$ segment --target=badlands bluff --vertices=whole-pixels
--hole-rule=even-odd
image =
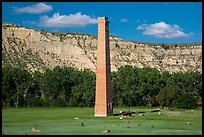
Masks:
[[[73,67],[80,70],[86,69],[90,69],[94,72],[96,71],[97,43],[97,35],[84,34],[80,33],[67,33],[47,32],[42,30],[38,30],[27,28],[13,24],[5,23],[2,26],[2,66],[10,64],[14,66],[23,67],[27,68],[29,71],[33,72],[36,70],[43,71],[47,68],[53,68],[56,66],[66,66]],[[189,71],[202,71],[202,44],[186,45],[179,46],[176,44],[172,46],[166,46],[163,44],[149,44],[140,42],[132,41],[126,41],[114,36],[110,36],[110,51],[111,71],[116,71],[122,66],[128,65],[137,67],[141,68],[146,67],[156,68],[161,71],[177,72],[182,71],[184,72]]]

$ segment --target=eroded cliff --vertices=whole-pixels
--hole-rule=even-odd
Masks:
[[[2,24],[2,65],[11,64],[15,66],[25,67],[32,72],[36,70],[44,71],[47,68],[52,68],[56,66],[68,66],[73,67],[77,69],[89,69],[95,72],[97,60],[96,61],[97,53],[97,35],[93,35],[78,33],[65,33],[47,32],[42,30],[38,30],[27,28],[13,24],[7,24]],[[183,71],[202,71],[202,45],[184,46],[170,46],[166,48],[160,45],[149,45],[144,43],[131,41],[125,41],[119,38],[114,36],[110,36],[110,47],[111,67],[111,71],[115,71],[122,66],[129,65],[142,68],[143,67],[147,67],[156,68],[162,71],[176,72]]]

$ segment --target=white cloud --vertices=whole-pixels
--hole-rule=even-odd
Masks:
[[[40,24],[38,25],[45,27],[55,28],[76,27],[83,27],[87,25],[93,24],[97,24],[97,19],[91,18],[90,16],[86,15],[82,15],[81,12],[79,12],[75,14],[65,15],[61,15],[58,13],[53,14],[53,16],[51,17],[46,16],[42,16],[40,19]]]
[[[121,22],[129,22],[129,20],[125,18],[124,18],[119,21]]]
[[[26,21],[23,21],[24,26],[25,25],[28,25],[32,26],[38,24],[34,21],[28,21],[30,20]]]
[[[141,19],[137,19],[136,21],[137,23],[142,22],[147,22],[149,20],[145,19],[143,20]]]
[[[14,7],[14,11],[17,13],[27,13],[34,14],[38,14],[51,11],[52,10],[52,6],[44,4],[45,3],[38,3],[38,4],[30,6],[18,8],[19,7]]]
[[[149,24],[144,24],[140,25],[135,29],[140,30],[144,30],[143,33],[144,35],[148,35],[153,36],[157,38],[168,38],[166,39],[178,38],[182,37],[186,38],[192,36],[193,34],[192,32],[188,34],[184,33],[180,27],[178,26],[180,25],[172,24],[174,25],[167,24],[164,22],[160,22],[158,23],[151,24],[147,25]]]

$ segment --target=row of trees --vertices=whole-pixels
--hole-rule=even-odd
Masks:
[[[17,106],[15,107],[22,106],[93,106],[94,104],[95,79],[95,74],[89,70],[79,71],[69,67],[59,68],[61,67],[56,67],[53,69],[48,69],[43,73],[36,71],[32,74],[25,70],[19,68],[7,67],[2,67],[2,102],[3,106]]]
[[[134,68],[130,66],[124,66],[126,67],[121,67],[118,71],[113,73],[112,76],[113,100],[116,106],[121,105],[136,106],[162,106],[184,108],[191,108],[196,106],[196,101],[202,99],[202,74],[199,72],[184,72],[186,73],[181,72],[170,74],[167,72],[160,73],[157,69],[153,68]]]
[[[25,70],[8,66],[10,67],[2,67],[2,106],[18,107],[37,106],[72,106],[93,107],[95,98],[95,82],[96,78],[95,73],[89,70],[80,71],[69,67],[64,67],[62,68],[58,66],[52,69],[48,69],[43,73],[36,71],[32,74]],[[196,101],[202,98],[202,74],[199,72],[188,72],[182,73],[182,72],[171,74],[167,72],[160,73],[157,69],[149,68],[134,68],[130,66],[126,66],[121,68],[116,72],[112,72],[111,75],[112,82],[113,102],[113,106],[162,106],[184,108],[190,108],[195,107]]]

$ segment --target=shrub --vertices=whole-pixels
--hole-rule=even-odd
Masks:
[[[189,92],[187,92],[179,96],[177,100],[176,101],[175,106],[179,108],[186,109],[194,108],[196,105],[196,98],[194,98],[193,94]]]
[[[161,106],[165,106],[169,107],[173,106],[174,101],[175,103],[176,96],[176,92],[174,88],[170,86],[171,87],[165,87],[161,89],[158,95],[158,100]]]

